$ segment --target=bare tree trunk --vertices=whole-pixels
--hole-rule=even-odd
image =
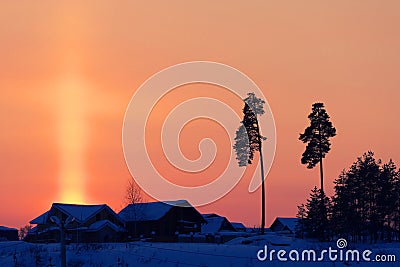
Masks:
[[[320,173],[321,191],[321,211],[323,212],[322,216],[323,216],[322,236],[322,240],[325,241],[325,234],[327,218],[326,215],[327,215],[326,208],[324,200],[325,196],[323,186],[323,165],[322,160],[323,162],[322,154],[320,160],[319,166],[320,164]]]
[[[320,167],[320,179],[321,187],[321,191],[324,192],[323,179],[324,181],[323,170],[323,164],[322,162],[323,160],[321,156],[320,161],[320,165],[319,163]]]
[[[260,145],[260,158],[261,170],[262,188],[262,210],[261,227],[261,232],[262,236],[264,234],[265,222],[265,190],[264,173],[263,158],[261,144]]]

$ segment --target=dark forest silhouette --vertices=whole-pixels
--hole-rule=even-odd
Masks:
[[[330,198],[326,197],[322,190],[315,188],[311,191],[310,197],[305,205],[303,204],[299,206],[297,217],[299,218],[299,222],[297,226],[297,234],[301,237],[305,236],[322,239],[325,237],[332,239],[336,237],[343,237],[354,242],[366,242],[389,241],[400,240],[400,171],[392,160],[384,164],[380,160],[374,159],[374,152],[368,151],[356,160],[347,171],[343,170],[339,176],[334,182],[335,194]],[[321,218],[323,211],[320,210],[324,208],[327,212],[327,219]]]

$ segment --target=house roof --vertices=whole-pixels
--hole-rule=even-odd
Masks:
[[[37,230],[37,226],[34,227],[29,230],[28,229],[28,234],[32,234],[36,232],[37,232],[38,228]]]
[[[202,214],[203,218],[204,218],[207,219],[205,218],[218,217],[223,218],[223,217],[215,213],[212,213],[208,214]]]
[[[18,229],[14,228],[11,228],[3,226],[0,226],[0,231],[15,231]]]
[[[193,208],[189,202],[185,200],[179,200],[175,201],[154,202],[130,204],[122,210],[118,214],[123,220],[128,221],[151,221],[158,220],[163,217],[166,213],[170,211],[172,207],[176,206],[185,207],[189,207]]]
[[[206,218],[207,224],[202,225],[201,230],[202,233],[214,233],[219,232],[223,224],[225,218],[223,217],[208,217],[210,218]]]
[[[100,230],[105,227],[108,226],[112,229],[117,232],[120,231],[122,231],[122,229],[110,221],[108,220],[100,220],[90,225],[90,227],[88,229],[89,232],[94,232]]]
[[[58,203],[53,203],[51,209],[29,222],[32,224],[45,224],[51,211],[54,209],[57,209],[65,214],[74,218],[78,222],[82,223],[86,221],[94,216],[103,209],[107,209],[118,217],[113,210],[106,205],[107,204],[93,205],[70,204]]]
[[[285,228],[285,226],[291,231],[295,231],[296,226],[298,219],[299,218],[291,218],[277,217],[274,222],[275,224],[275,221],[279,221]]]
[[[54,207],[67,214],[71,216],[77,220],[81,222],[85,222],[96,214],[101,210],[106,207],[108,206],[104,204],[98,205],[84,205],[70,204],[54,203],[52,207],[53,208]]]
[[[236,229],[238,230],[239,229],[246,229],[246,228],[242,223],[236,222],[231,222],[232,226]]]
[[[235,229],[229,221],[224,217],[219,216],[217,217],[210,217],[206,218],[207,224],[205,224],[201,226],[201,233],[209,234],[210,233],[216,233],[220,231],[227,230],[222,228],[231,228],[231,231],[235,231]]]
[[[34,219],[30,221],[30,224],[45,224],[47,220],[48,214],[48,212],[46,212],[42,214]]]

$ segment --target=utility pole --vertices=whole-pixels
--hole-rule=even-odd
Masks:
[[[63,222],[56,216],[52,216],[51,215],[50,220],[58,226],[60,231],[60,247],[61,257],[60,255],[61,261],[61,267],[66,267],[66,253],[65,234],[65,228],[67,225],[75,220],[76,219],[72,217],[68,217],[65,222]]]
[[[60,233],[61,255],[61,267],[66,267],[66,253],[65,236],[65,228],[63,223],[61,223],[60,228]]]

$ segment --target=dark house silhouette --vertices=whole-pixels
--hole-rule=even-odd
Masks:
[[[203,214],[203,218],[205,219],[207,223],[203,225],[202,224],[201,233],[206,234],[217,234],[215,233],[226,231],[235,232],[237,231],[229,221],[226,217],[221,216],[217,214]]]
[[[291,234],[295,233],[296,227],[298,220],[297,218],[287,218],[277,217],[271,225],[270,228],[271,231],[276,232],[286,232]]]
[[[231,222],[232,226],[238,231],[242,232],[246,232],[247,230],[246,226],[242,223],[238,222]]]
[[[17,241],[18,239],[18,230],[14,228],[4,227],[6,226],[0,226],[0,241]]]
[[[61,222],[71,221],[65,227],[65,232],[67,241],[74,242],[111,242],[120,241],[124,231],[124,223],[116,213],[111,208],[104,204],[100,205],[84,205],[70,204],[54,203],[49,210],[38,217],[29,222],[32,224],[36,224],[37,226],[30,230],[26,238],[26,241],[33,242],[59,242],[60,238],[60,228],[54,223],[54,216],[58,218]]]
[[[201,214],[185,200],[180,200],[176,201],[156,202],[130,204],[117,214],[125,221],[125,225],[128,235],[131,237],[151,237],[159,241],[170,241],[175,240],[178,234],[189,234],[197,232],[200,232],[202,224],[206,223]]]

